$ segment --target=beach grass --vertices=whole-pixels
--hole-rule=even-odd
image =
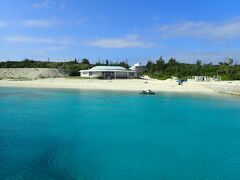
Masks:
[[[23,77],[20,77],[16,78],[7,78],[11,81],[31,81],[35,79],[31,79]],[[3,80],[3,79],[2,78],[2,80]]]

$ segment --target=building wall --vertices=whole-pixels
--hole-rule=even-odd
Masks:
[[[211,77],[203,76],[195,76],[195,81],[197,82],[201,82],[212,81],[212,78]]]
[[[135,72],[117,72],[116,75],[117,78],[137,78],[137,73]]]
[[[116,72],[116,78],[127,78],[128,77],[126,72]]]
[[[130,69],[137,72],[137,73],[141,73],[146,71],[147,70],[146,66],[132,66]]]
[[[102,73],[100,72],[81,72],[81,77],[92,78],[97,78],[102,76]]]
[[[85,72],[81,72],[80,75],[82,77],[89,77],[89,73]]]
[[[103,72],[81,72],[81,77],[92,78],[98,78],[100,77],[105,78],[103,74],[105,73]],[[116,78],[137,78],[137,73],[133,72],[116,72]],[[115,75],[113,71],[111,77],[113,80],[115,77]],[[112,72],[107,72],[110,73]]]

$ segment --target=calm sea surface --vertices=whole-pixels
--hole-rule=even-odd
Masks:
[[[109,180],[207,180],[223,179],[230,180],[240,180],[240,97],[229,96],[215,97],[186,95],[160,94],[153,96],[142,96],[135,93],[107,92],[94,92],[59,90],[16,89],[6,88],[0,88],[0,179],[28,180],[49,179]]]

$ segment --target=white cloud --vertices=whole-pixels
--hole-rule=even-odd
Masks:
[[[0,28],[3,28],[7,26],[6,22],[4,21],[0,21]]]
[[[54,4],[54,1],[52,0],[43,0],[43,1],[36,3],[35,3],[31,6],[36,9],[49,8]]]
[[[51,47],[49,47],[49,51],[50,49],[54,50],[61,49],[61,50],[65,49],[69,46],[76,45],[76,43],[73,39],[68,37],[56,38],[41,37],[27,36],[9,36],[4,38],[4,39],[6,42],[15,43],[23,43],[40,44],[51,44]]]
[[[73,45],[77,43],[71,38],[62,38],[60,39],[59,39],[58,43],[62,45]]]
[[[61,22],[59,22],[52,20],[47,20],[41,19],[43,20],[39,19],[28,19],[30,20],[25,20],[21,22],[22,25],[28,27],[38,27],[36,28],[40,27],[44,27],[42,28],[47,27],[45,28],[49,27],[53,27],[60,23]]]
[[[240,18],[236,18],[234,19],[218,23],[216,22],[194,21],[186,21],[180,22],[173,24],[168,24],[161,26],[156,29],[163,36],[167,38],[174,37],[187,37],[203,39],[222,40],[240,38]]]
[[[85,22],[86,22],[87,18],[85,17],[80,17],[77,19],[73,19],[75,20],[70,19],[66,20],[61,20],[53,18],[51,19],[28,19],[20,21],[14,22],[21,25],[22,26],[32,28],[47,28],[62,27],[70,27],[77,26]]]
[[[0,28],[2,28],[6,27],[10,25],[13,27],[15,26],[19,26],[29,28],[51,28],[62,27],[66,27],[73,28],[80,25],[84,23],[88,20],[88,19],[89,18],[81,16],[83,17],[80,17],[72,19],[62,20],[57,18],[39,19],[25,19],[12,21],[8,21],[0,20]]]
[[[153,44],[149,43],[139,40],[139,36],[137,35],[131,35],[121,38],[106,38],[94,40],[92,41],[86,42],[87,45],[96,47],[105,48],[149,48],[153,46]]]
[[[45,43],[49,44],[50,43],[54,43],[55,41],[54,39],[50,38],[33,37],[30,36],[7,36],[9,37],[5,37],[4,40],[8,42],[15,43]]]
[[[228,58],[233,58],[235,62],[236,61],[239,61],[240,53],[240,51],[232,50],[222,50],[214,51],[197,50],[193,51],[178,51],[173,54],[169,55],[171,56],[165,56],[168,58],[173,57],[177,59],[182,62],[194,62],[198,59],[199,59],[206,63],[209,62],[218,63],[218,62],[226,60]]]
[[[63,10],[67,7],[63,4],[60,4],[59,7],[60,10]]]
[[[36,3],[32,4],[32,7],[35,9],[45,9],[54,7],[59,9],[60,10],[64,10],[66,8],[65,4],[61,3],[60,5],[57,1],[53,0],[43,0],[41,1],[40,1]]]
[[[60,51],[69,49],[69,47],[65,46],[50,46],[52,47],[48,47],[43,50],[50,51]]]

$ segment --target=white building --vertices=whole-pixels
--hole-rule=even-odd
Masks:
[[[206,76],[195,76],[194,79],[196,82],[201,82],[210,81],[210,78]]]
[[[108,79],[125,78],[137,78],[137,72],[133,70],[129,70],[123,67],[117,66],[97,66],[87,70],[81,70],[80,72],[80,76],[82,77],[91,78]]]
[[[194,81],[199,82],[206,82],[217,81],[221,81],[221,77],[219,76],[210,77],[206,76],[196,76],[192,79],[194,79]]]
[[[136,63],[138,64],[134,64],[134,65],[130,67],[130,70],[137,71],[135,72],[139,73],[143,72],[147,70],[146,66],[144,66],[140,63]]]

